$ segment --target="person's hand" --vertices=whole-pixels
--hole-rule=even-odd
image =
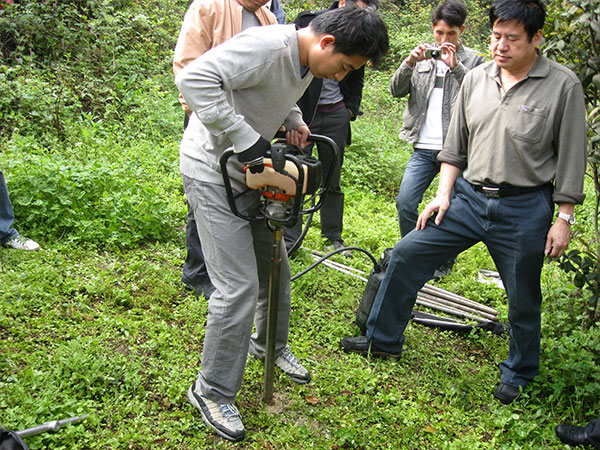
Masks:
[[[302,148],[306,147],[308,144],[308,137],[310,134],[310,130],[307,125],[303,125],[294,130],[286,131],[286,139],[288,144]]]
[[[247,166],[251,173],[261,173],[264,169],[264,157],[267,150],[271,148],[270,142],[260,136],[256,143],[249,148],[237,154],[238,160]]]
[[[405,60],[405,61],[410,67],[414,67],[416,63],[425,59],[425,55],[426,49],[430,47],[426,44],[420,44],[411,51],[409,55]]]
[[[441,58],[452,71],[457,66],[458,62],[456,56],[456,51],[457,49],[455,45],[449,42],[445,42],[440,45],[442,52]]]
[[[568,247],[570,240],[570,227],[568,223],[561,219],[556,219],[548,232],[545,247],[545,256],[552,258],[557,258],[563,256]]]
[[[432,214],[437,213],[435,220],[436,225],[440,224],[446,211],[448,210],[450,203],[449,197],[441,195],[438,195],[428,204],[419,216],[417,220],[415,230],[421,230],[425,228],[428,220]]]

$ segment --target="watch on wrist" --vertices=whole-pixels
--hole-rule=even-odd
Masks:
[[[568,223],[570,225],[572,225],[576,223],[576,218],[574,214],[566,214],[559,211],[558,211],[556,215],[556,217],[562,219]]]

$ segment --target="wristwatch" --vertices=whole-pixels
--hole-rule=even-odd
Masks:
[[[576,218],[574,214],[569,215],[561,212],[559,210],[556,215],[556,217],[562,219],[568,223],[570,225],[572,225],[576,223]]]

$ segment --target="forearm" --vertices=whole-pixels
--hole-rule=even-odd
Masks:
[[[405,60],[396,71],[393,76],[390,85],[390,90],[391,94],[395,97],[402,97],[408,94],[410,90],[410,82],[412,74],[412,69]]]
[[[436,196],[445,198],[449,199],[451,195],[455,182],[457,178],[460,173],[460,168],[454,165],[447,163],[442,163],[440,169],[440,173],[437,192]]]

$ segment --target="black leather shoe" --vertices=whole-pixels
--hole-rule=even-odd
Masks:
[[[503,404],[507,405],[518,399],[521,395],[521,391],[518,387],[514,387],[504,383],[500,383],[493,395],[497,399]]]
[[[591,446],[590,438],[584,427],[563,424],[559,424],[555,430],[557,435],[562,442],[568,444],[572,446],[582,445]]]
[[[337,241],[330,241],[332,246],[328,247],[328,252],[330,251],[337,250],[341,248],[346,247],[345,246],[344,242],[340,240],[335,240]],[[340,253],[346,258],[351,259],[353,258],[353,257],[352,253],[348,250],[346,250]]]
[[[184,282],[184,288],[189,291],[191,291],[194,295],[198,297],[202,294],[207,301],[215,290],[215,288],[210,280],[207,280],[194,285],[193,284]]]
[[[391,353],[380,349],[373,344],[364,336],[359,336],[357,337],[347,337],[342,339],[340,343],[343,350],[347,352],[357,353],[366,356],[370,355],[374,357],[387,358],[399,359],[402,353]]]

